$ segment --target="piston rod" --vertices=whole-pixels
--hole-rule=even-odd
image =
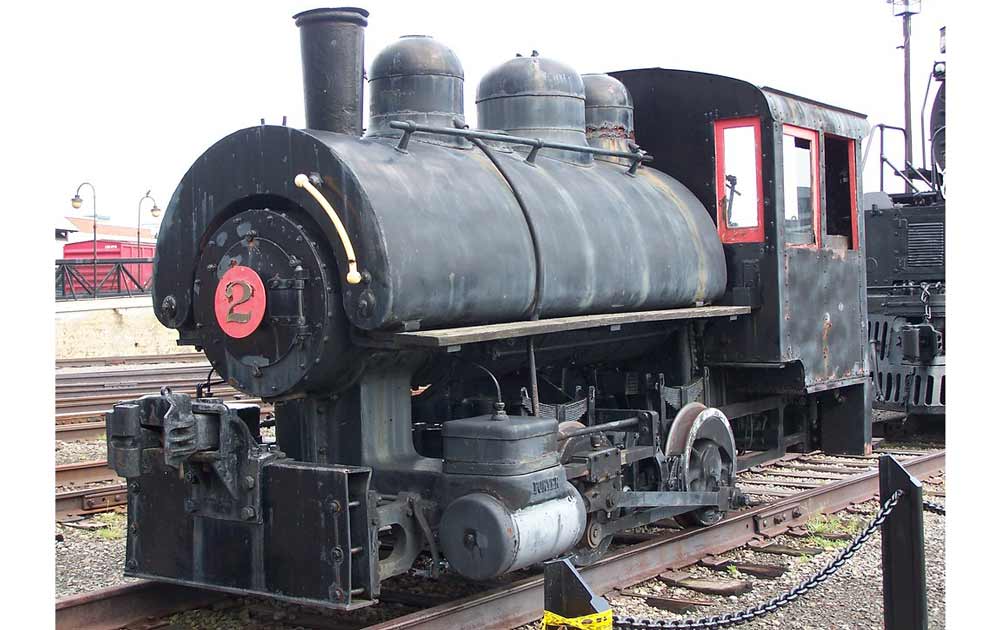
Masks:
[[[605,431],[618,431],[630,428],[637,425],[639,421],[638,417],[633,417],[615,421],[594,425],[578,429],[571,432],[566,432],[561,439],[565,439]]]

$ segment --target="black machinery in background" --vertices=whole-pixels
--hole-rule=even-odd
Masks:
[[[354,7],[299,13],[307,128],[261,125],[235,131],[212,145],[191,165],[172,197],[159,232],[153,287],[154,310],[161,324],[178,331],[178,342],[204,351],[220,379],[273,405],[275,437],[265,439],[258,407],[168,391],[118,404],[108,418],[109,463],[128,483],[128,531],[125,572],[132,576],[350,610],[379,601],[381,581],[417,567],[487,581],[559,556],[583,566],[601,559],[616,532],[668,518],[693,526],[714,523],[742,503],[735,472],[795,449],[862,455],[871,451],[864,238],[856,146],[869,131],[864,115],[729,77],[655,67],[581,76],[568,65],[537,54],[512,58],[483,76],[477,88],[477,130],[464,119],[464,73],[456,53],[429,36],[403,36],[375,57],[368,70],[370,101],[367,127],[363,129],[364,31],[369,13]]]
[[[867,261],[869,332],[875,408],[907,414],[911,419],[944,417],[946,396],[945,339],[945,61],[936,61],[929,74],[921,111],[921,168],[911,162],[912,130],[883,124],[874,126],[866,148],[865,160],[877,136],[880,166],[879,191],[865,194],[863,203],[867,238]],[[895,163],[885,154],[886,133],[900,134],[903,140],[906,156],[901,163]],[[913,14],[911,5],[903,9],[906,76],[905,89],[909,92],[909,19]],[[903,181],[905,192],[886,194],[884,174],[887,169]],[[938,86],[928,118],[927,111],[928,97],[935,82]],[[940,52],[945,52],[943,27]]]

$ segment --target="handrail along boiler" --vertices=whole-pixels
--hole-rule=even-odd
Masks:
[[[864,272],[853,145],[868,130],[862,116],[725,77],[659,69],[580,75],[567,65],[535,54],[508,60],[484,76],[477,89],[478,129],[469,129],[463,112],[464,74],[456,53],[428,36],[406,36],[382,51],[371,64],[369,122],[362,136],[363,35],[368,12],[345,7],[300,12],[307,129],[262,125],[240,130],[218,141],[194,162],[175,191],[160,229],[153,290],[158,320],[179,332],[179,343],[201,348],[226,383],[274,404],[275,440],[262,439],[258,407],[168,391],[118,404],[108,418],[109,461],[129,481],[127,575],[347,609],[377,602],[382,579],[408,571],[425,552],[432,567],[482,581],[565,554],[582,566],[601,557],[617,531],[670,517],[689,525],[712,523],[742,502],[734,481],[737,470],[796,447],[860,454],[871,447],[866,395]]]

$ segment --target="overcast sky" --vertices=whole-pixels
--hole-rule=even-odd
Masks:
[[[135,225],[137,204],[147,188],[164,208],[181,176],[203,150],[231,131],[259,123],[260,117],[278,125],[285,114],[291,126],[303,126],[300,58],[294,13],[323,3],[272,1],[264,2],[80,2],[63,4],[49,15],[32,14],[26,20],[44,20],[44,44],[51,46],[32,69],[49,77],[34,84],[37,105],[19,116],[19,126],[49,129],[61,144],[49,157],[52,174],[33,202],[55,217],[73,212],[68,202],[81,180],[95,184],[99,212],[124,225]],[[473,123],[475,86],[486,71],[516,54],[536,50],[567,63],[581,73],[656,66],[697,70],[737,77],[866,113],[871,121],[902,125],[902,81],[901,24],[884,0],[777,0],[770,2],[553,2],[508,0],[492,2],[400,2],[356,0],[371,12],[366,38],[366,65],[383,46],[406,34],[429,34],[454,49],[466,72],[466,113]],[[946,23],[943,0],[927,0],[913,22],[913,96],[916,122],[931,62],[939,58],[938,28]],[[866,171],[866,189],[877,188],[876,155]],[[88,191],[83,212],[91,209]]]

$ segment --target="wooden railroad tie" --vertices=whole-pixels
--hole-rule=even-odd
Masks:
[[[711,569],[721,571],[727,571],[730,566],[741,572],[758,578],[769,579],[773,579],[781,576],[787,571],[787,567],[781,565],[777,565],[743,562],[723,559],[713,556],[707,556],[700,561],[698,565]]]
[[[731,579],[711,579],[695,578],[688,573],[675,571],[670,571],[659,574],[658,579],[668,585],[683,588],[704,594],[723,596],[730,596],[743,594],[752,590],[752,583],[748,581]]]
[[[766,543],[753,540],[746,544],[751,550],[761,553],[781,555],[798,556],[806,555],[813,556],[823,553],[823,549],[812,547],[794,547],[773,543]]]
[[[679,614],[688,612],[695,609],[711,606],[715,603],[711,600],[670,596],[660,595],[643,594],[631,589],[625,589],[620,592],[621,595],[643,599],[648,606],[655,608],[665,610]]]

